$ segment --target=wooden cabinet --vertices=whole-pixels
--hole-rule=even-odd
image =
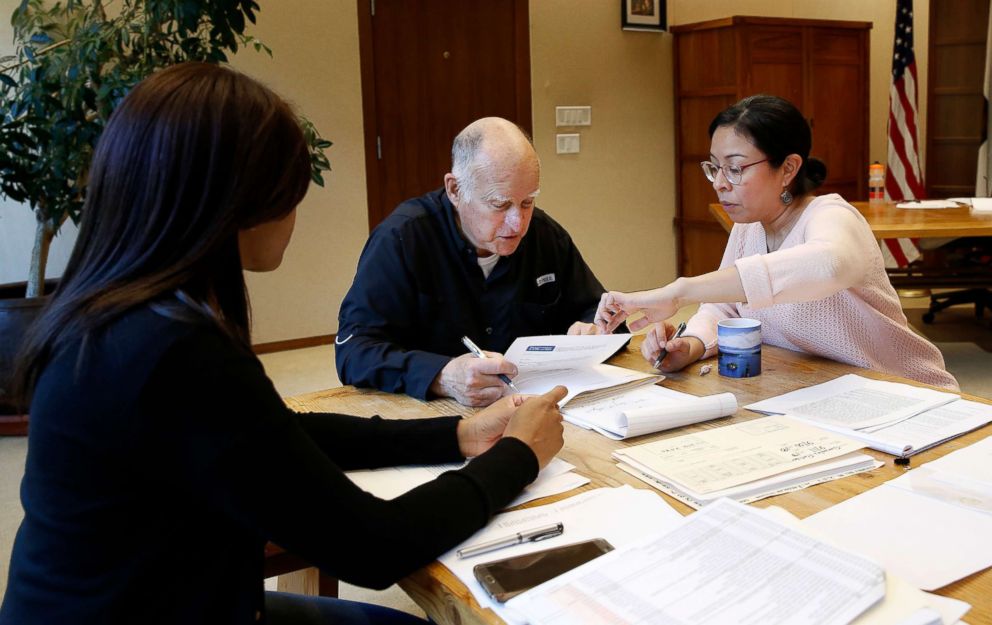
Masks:
[[[735,16],[723,19],[670,27],[675,39],[675,114],[676,118],[678,263],[681,275],[691,276],[717,269],[728,237],[724,230],[709,213],[707,204],[716,200],[712,185],[704,178],[698,163],[709,158],[708,124],[722,110],[745,96],[761,93],[781,96],[793,102],[810,121],[813,137],[811,155],[827,163],[828,177],[818,193],[839,193],[850,201],[865,199],[868,158],[869,103],[868,96],[870,22],[837,21]]]

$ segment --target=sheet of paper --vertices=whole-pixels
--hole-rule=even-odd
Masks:
[[[523,394],[544,394],[559,384],[567,387],[568,392],[559,405],[564,406],[577,397],[591,396],[595,391],[603,391],[605,395],[621,391],[626,388],[652,384],[663,379],[663,376],[641,372],[606,364],[594,364],[582,369],[549,370],[528,372],[520,372],[513,382]]]
[[[579,398],[569,403],[563,411],[564,419],[583,428],[595,430],[611,439],[619,440],[691,424],[736,413],[738,406],[736,398],[732,393],[726,393],[705,397],[698,397],[656,385],[649,385],[590,401],[583,401]]]
[[[862,430],[887,426],[925,411],[959,399],[959,395],[900,383],[868,379],[854,374],[848,374],[827,382],[754,403],[744,407],[753,411],[768,414],[786,414],[829,425]]]
[[[884,569],[864,557],[831,546],[791,529],[744,505],[723,499],[689,516],[673,530],[648,536],[628,547],[613,551],[509,600],[508,607],[524,615],[532,625],[560,625],[589,622],[588,615],[596,615],[595,621],[636,625],[663,622],[679,623],[798,624],[846,624],[881,600],[885,591]]]
[[[627,458],[617,464],[619,468],[697,510],[723,496],[742,503],[747,503],[801,489],[821,483],[879,468],[884,464],[870,456],[856,452],[794,469],[766,478],[705,494],[688,491],[656,474],[648,468],[634,460]]]
[[[878,487],[808,517],[804,523],[835,542],[874,558],[916,586],[925,590],[934,590],[992,565],[992,482],[989,475],[992,470],[992,437],[915,469]]]
[[[840,456],[863,448],[863,444],[786,416],[772,416],[617,450],[614,455],[619,459],[629,458],[647,467],[654,473],[674,482],[685,489],[705,494],[772,476],[793,469]]]
[[[352,471],[346,472],[347,476],[362,489],[382,499],[392,499],[434,479],[442,473],[461,468],[465,463],[392,467],[370,470]],[[536,480],[525,489],[508,507],[511,507],[540,498],[562,493],[589,483],[589,479],[573,472],[574,465],[555,457],[540,473]]]
[[[586,335],[582,336],[552,335],[516,338],[504,354],[504,358],[514,363],[521,374],[539,371],[562,369],[578,369],[601,363],[618,351],[630,340],[630,335],[613,334],[609,335]]]
[[[972,198],[971,213],[985,214],[992,213],[992,198],[983,197],[981,198]]]
[[[547,505],[508,512],[495,516],[488,526],[439,559],[447,567],[466,585],[483,608],[490,608],[510,623],[518,622],[518,618],[491,599],[473,575],[473,567],[478,564],[596,538],[603,538],[616,548],[623,547],[646,535],[673,527],[684,517],[652,491],[624,486],[616,488],[602,488],[584,492],[570,498]],[[564,523],[564,531],[562,535],[535,543],[526,543],[464,559],[457,558],[456,550],[461,547],[505,536],[524,529],[545,525],[558,522]]]
[[[815,422],[820,426],[864,442],[870,447],[893,455],[910,456],[934,446],[940,443],[978,428],[992,421],[992,405],[967,400],[959,399],[882,428],[870,432],[834,426],[825,423]]]
[[[904,209],[934,209],[955,208],[959,206],[959,203],[951,200],[913,200],[915,201],[901,202],[896,204],[897,208]]]
[[[946,473],[992,484],[992,435],[975,443],[924,465],[925,466]]]

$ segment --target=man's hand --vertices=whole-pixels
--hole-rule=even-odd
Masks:
[[[595,335],[600,333],[595,324],[578,321],[569,326],[566,335]]]
[[[488,358],[480,359],[471,354],[465,354],[451,360],[441,371],[432,383],[430,389],[435,395],[454,398],[461,404],[471,406],[488,406],[511,390],[497,376],[501,373],[511,377],[517,375],[517,369],[514,364],[504,359],[502,355],[494,352],[486,352]]]
[[[648,362],[653,364],[664,347],[667,351],[667,355],[663,360],[660,367],[661,371],[668,372],[681,370],[686,366],[700,359],[705,351],[705,345],[696,337],[683,337],[671,339],[676,330],[672,324],[666,322],[656,324],[647,332],[641,346],[642,355]]]

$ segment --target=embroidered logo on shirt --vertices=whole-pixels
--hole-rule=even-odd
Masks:
[[[538,287],[542,286],[546,284],[555,282],[556,278],[554,273],[548,273],[537,278],[536,283]]]

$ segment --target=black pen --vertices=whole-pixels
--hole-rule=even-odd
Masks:
[[[461,340],[463,343],[469,350],[472,354],[481,359],[488,359],[487,355],[472,341],[467,336],[463,336]],[[500,373],[496,376],[515,392],[519,394],[520,392],[518,388],[513,383],[509,377],[504,374]]]
[[[663,346],[657,358],[654,363],[654,368],[660,370],[662,362],[669,352]],[[675,333],[670,340],[680,337],[686,328],[686,322],[681,322],[677,328]]]

